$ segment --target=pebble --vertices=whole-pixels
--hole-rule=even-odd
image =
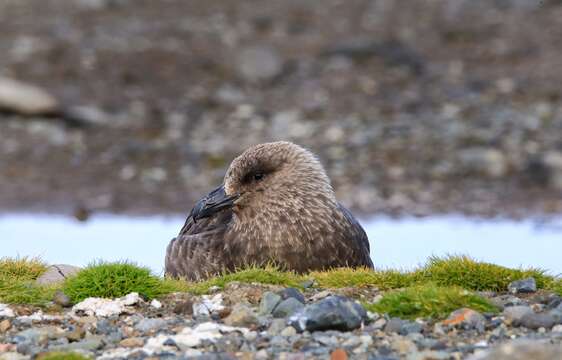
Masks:
[[[236,304],[233,308],[230,314],[224,319],[224,324],[232,326],[240,326],[249,327],[257,325],[259,321],[257,317],[254,313],[252,309],[245,305],[241,304]]]
[[[466,329],[475,329],[483,333],[486,320],[484,316],[478,312],[471,309],[466,308],[462,308],[452,312],[448,318],[442,322],[444,325],[448,325],[453,326],[462,327]]]
[[[4,333],[10,329],[12,325],[10,321],[11,320],[5,319],[1,321],[0,322],[0,333]]]
[[[156,309],[158,309],[162,308],[162,303],[156,299],[154,299],[150,302],[150,306]]]
[[[0,109],[2,109],[28,116],[35,115],[51,114],[56,113],[59,109],[59,103],[55,98],[44,90],[34,85],[26,83],[13,79],[0,77]]]
[[[304,308],[304,304],[297,299],[293,297],[289,297],[278,304],[275,308],[272,314],[275,318],[284,318],[292,315],[298,311]]]
[[[15,313],[14,312],[8,305],[0,303],[0,318],[4,317],[8,318],[15,317]]]
[[[291,326],[287,327],[285,327],[280,333],[280,335],[286,337],[293,336],[297,334],[297,332],[295,328]]]
[[[537,291],[537,287],[535,279],[533,277],[529,277],[529,278],[518,280],[511,282],[508,286],[508,291],[513,294],[524,293],[533,293]]]
[[[331,329],[335,330],[346,331],[353,330],[360,327],[363,322],[367,317],[366,311],[362,306],[347,298],[340,296],[330,296],[314,304],[308,305],[301,311],[290,318],[290,322],[297,330],[302,331],[306,330],[310,331],[327,330]]]
[[[85,335],[85,330],[81,327],[77,326],[72,330],[66,333],[65,332],[65,337],[70,341],[79,341],[83,339]]]
[[[141,347],[144,345],[144,341],[142,338],[136,337],[132,337],[130,338],[124,339],[119,342],[119,346],[130,348]]]

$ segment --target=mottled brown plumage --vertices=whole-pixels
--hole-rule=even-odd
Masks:
[[[223,185],[198,202],[192,210],[178,236],[169,243],[166,255],[166,273],[173,277],[184,277],[191,280],[199,280],[218,273],[252,265],[275,264],[285,269],[300,272],[346,266],[357,267],[362,266],[373,267],[369,254],[369,242],[365,232],[349,211],[338,203],[328,178],[321,164],[312,153],[297,145],[287,142],[274,142],[252,146],[232,162],[225,176]]]

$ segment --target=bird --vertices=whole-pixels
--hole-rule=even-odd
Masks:
[[[286,140],[253,145],[233,160],[227,170],[222,184],[196,203],[178,234],[167,246],[165,260],[165,273],[167,277],[198,281],[221,274],[253,266],[261,267],[273,265],[283,270],[299,273],[343,267],[356,267],[373,268],[368,237],[364,230],[348,209],[341,205],[337,200],[329,178],[320,161],[312,152]]]

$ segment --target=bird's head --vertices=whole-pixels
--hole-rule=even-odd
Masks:
[[[233,160],[226,173],[223,185],[208,196],[208,204],[212,211],[231,207],[238,216],[252,218],[259,214],[264,215],[285,212],[289,209],[293,211],[304,211],[311,206],[322,207],[336,203],[335,196],[328,177],[318,159],[309,151],[293,143],[281,141],[261,144],[251,147]],[[203,211],[204,215],[210,213]]]

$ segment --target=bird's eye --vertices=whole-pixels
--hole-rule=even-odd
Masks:
[[[264,174],[262,173],[255,173],[253,176],[253,178],[255,181],[259,181],[263,179],[264,178]]]

